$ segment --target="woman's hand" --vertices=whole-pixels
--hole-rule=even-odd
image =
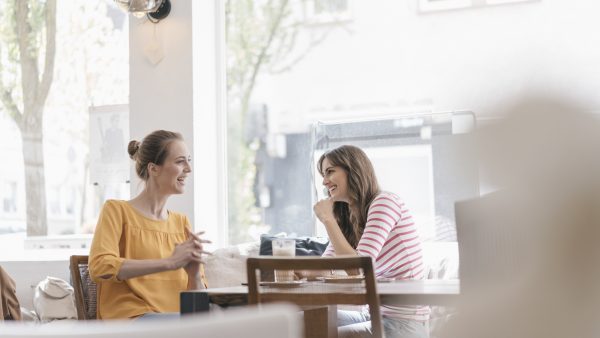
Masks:
[[[318,202],[313,206],[313,210],[318,219],[324,224],[326,225],[332,221],[336,222],[335,221],[335,217],[333,211],[334,201],[330,199],[323,199]]]
[[[192,260],[184,266],[184,269],[190,278],[199,278],[198,274],[200,269],[200,265],[204,263],[202,260],[202,254],[211,254],[206,252],[203,247],[203,243],[211,243],[207,240],[203,240],[200,236],[205,233],[203,231],[195,234],[186,228],[186,232],[188,236],[188,240],[191,239],[195,240],[195,243],[199,243],[198,260]]]
[[[171,261],[172,269],[186,268],[187,273],[189,269],[193,274],[194,270],[199,270],[199,264],[202,263],[202,254],[208,254],[203,249],[203,243],[210,243],[210,241],[204,240],[199,237],[202,233],[196,234],[193,233],[186,228],[188,239],[180,244],[177,244],[169,260]]]

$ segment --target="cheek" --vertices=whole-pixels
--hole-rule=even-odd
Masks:
[[[169,169],[165,174],[165,179],[170,181],[172,180],[176,180],[179,174],[177,170],[173,169]]]

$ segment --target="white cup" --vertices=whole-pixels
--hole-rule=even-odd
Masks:
[[[278,238],[272,240],[272,248],[273,256],[282,257],[291,257],[295,256],[295,240],[293,239]],[[275,278],[275,282],[290,282],[294,280],[294,274],[293,270],[275,270],[274,274]]]

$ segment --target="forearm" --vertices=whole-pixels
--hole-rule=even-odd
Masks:
[[[187,290],[192,290],[205,289],[205,286],[199,274],[197,276],[193,277],[188,275],[188,281]]]
[[[117,279],[124,280],[132,278],[175,269],[175,265],[171,261],[170,259],[167,258],[163,259],[158,259],[138,260],[128,259],[123,262],[119,271],[117,275]]]
[[[337,222],[338,221],[332,220],[325,221],[324,225],[327,231],[329,239],[334,247],[336,256],[343,255],[355,255],[357,254],[355,250],[348,242],[344,236]]]

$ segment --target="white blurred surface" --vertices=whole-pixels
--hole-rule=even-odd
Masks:
[[[457,203],[457,225],[461,266],[461,283],[463,298],[459,308],[459,314],[445,331],[444,337],[505,337],[522,338],[596,337],[600,332],[598,321],[600,317],[600,245],[599,198],[600,156],[600,123],[597,117],[584,112],[581,104],[555,95],[551,96],[536,94],[496,108],[508,112],[508,118],[480,131],[478,142],[483,167],[494,185],[502,189],[479,199]]]
[[[218,312],[214,315],[206,314],[192,315],[178,319],[147,321],[67,321],[53,322],[49,325],[25,325],[20,323],[6,324],[0,324],[0,337],[40,338],[44,337],[90,337],[97,338],[112,337],[151,338],[176,337],[181,338],[192,337],[197,338],[208,337],[235,338],[239,337],[252,338],[301,338],[301,320],[298,309],[292,306],[278,304],[280,305],[267,305],[260,308],[245,308],[234,309],[224,312]]]

